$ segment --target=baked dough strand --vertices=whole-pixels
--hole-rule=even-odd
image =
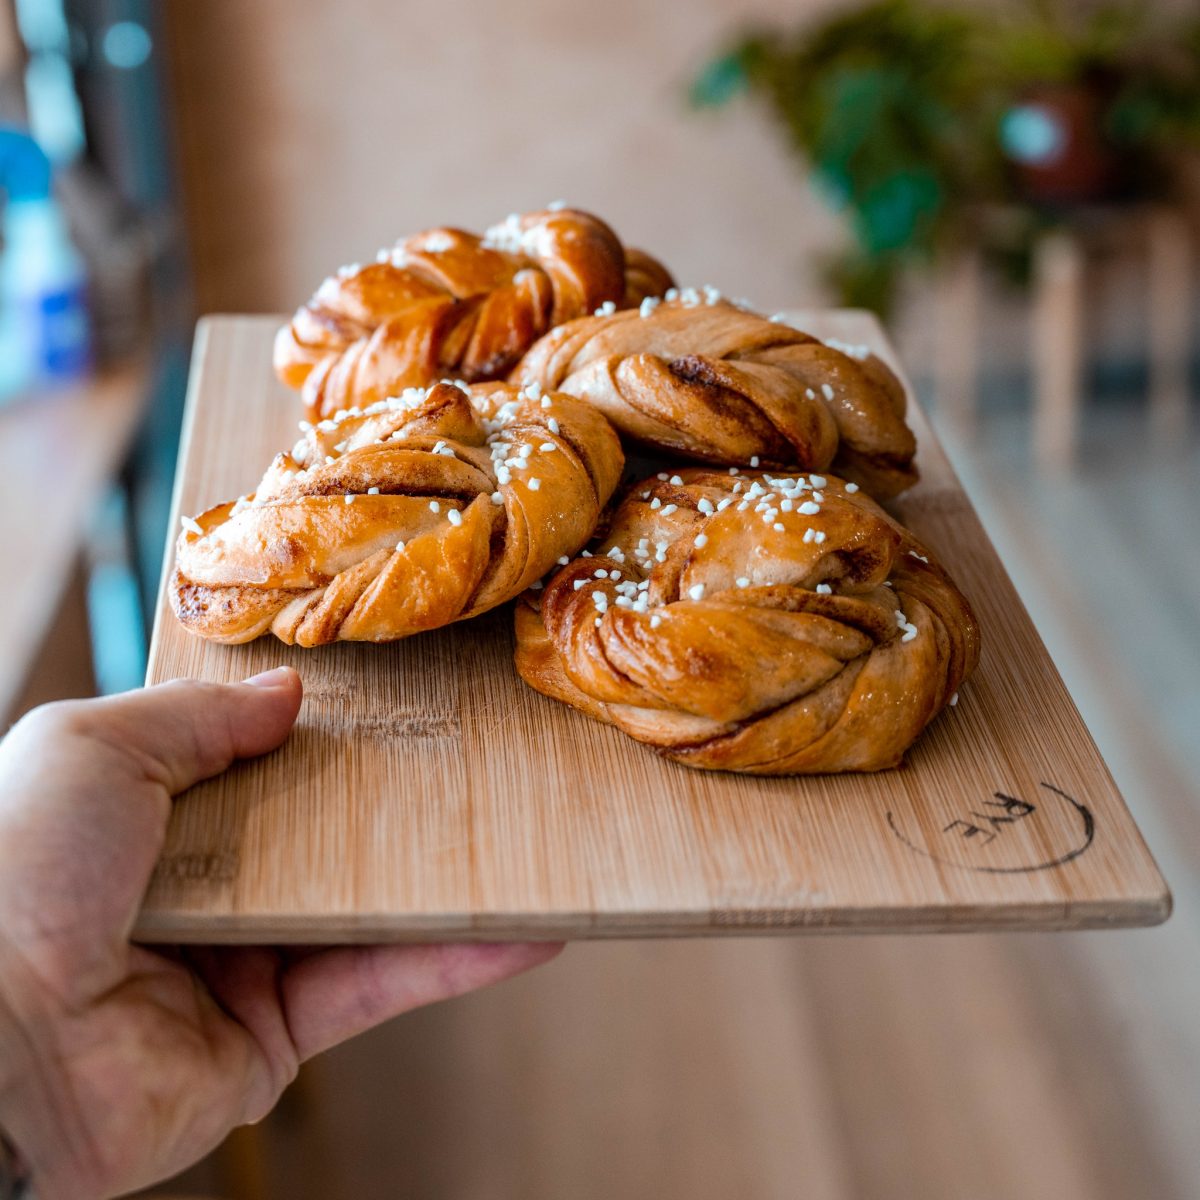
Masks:
[[[310,421],[328,417],[342,409],[373,404],[410,386],[424,386],[446,376],[470,382],[503,378],[535,340],[555,325],[591,312],[604,305],[640,304],[646,296],[661,295],[673,282],[664,267],[644,252],[625,249],[613,231],[597,217],[575,209],[560,208],[510,217],[481,236],[453,228],[437,228],[409,237],[368,265],[353,265],[326,279],[311,298],[276,335],[274,366],[283,383],[300,390]]]
[[[618,439],[601,415],[574,398],[485,384],[467,392],[449,383],[400,395],[313,426],[291,452],[277,455],[255,493],[185,520],[168,595],[176,616],[193,633],[219,642],[240,643],[270,632],[285,642],[311,646],[340,640],[389,641],[476,615],[513,597],[586,542],[619,478],[624,461]]]
[[[906,396],[902,385],[881,359],[850,346],[844,349],[725,301],[703,297],[714,292],[687,289],[672,300],[602,316],[586,316],[555,328],[535,344],[511,375],[512,382],[562,390],[596,404],[621,433],[651,447],[688,459],[730,465],[792,466],[814,471],[828,467],[885,500],[916,482],[915,439],[905,420]]]
[[[817,474],[725,473],[694,467],[631,487],[593,557],[580,557],[556,573],[542,592],[527,595],[517,608],[517,668],[530,685],[628,733],[687,766],[765,774],[872,771],[895,766],[929,721],[948,704],[979,658],[979,631],[969,604],[927,550],[852,483]]]

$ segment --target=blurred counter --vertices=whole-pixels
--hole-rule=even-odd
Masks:
[[[122,469],[144,412],[149,392],[147,363],[138,359],[50,393],[33,395],[0,409],[0,543],[6,576],[0,589],[0,713],[6,724],[34,705],[49,699],[89,694],[95,689],[80,564],[91,516]]]

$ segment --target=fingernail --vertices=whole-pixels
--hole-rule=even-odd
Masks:
[[[243,681],[246,685],[255,687],[270,688],[280,686],[289,680],[294,671],[291,667],[281,666],[259,673]]]

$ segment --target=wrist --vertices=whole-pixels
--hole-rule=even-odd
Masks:
[[[0,952],[0,1200],[27,1196],[32,1183],[33,1169],[30,1158],[30,1143],[46,1116],[39,1070],[36,1065],[37,1055],[25,1022],[17,1014],[17,1007],[11,998],[14,981],[5,956]]]
[[[6,1139],[14,1156],[19,1174],[25,1176],[24,1191],[17,1189],[16,1196],[28,1196],[36,1184],[38,1200],[52,1200],[63,1195],[88,1195],[87,1190],[72,1191],[71,1179],[77,1174],[68,1123],[63,1116],[70,1111],[61,1081],[56,1080],[53,1065],[59,1058],[42,1032],[50,1028],[52,1021],[14,1002],[16,973],[0,947],[0,1140]],[[0,1200],[9,1200],[9,1196],[0,1189]]]
[[[22,1079],[27,1076],[31,1065],[25,1039],[12,1008],[0,987],[0,1200],[11,1200],[28,1195],[32,1174],[27,1157],[21,1147],[23,1140],[19,1112],[22,1106]]]

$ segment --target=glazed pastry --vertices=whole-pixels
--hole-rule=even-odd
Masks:
[[[368,265],[347,267],[325,280],[311,300],[277,334],[274,351],[275,372],[286,385],[301,390],[310,421],[330,416],[339,410],[378,402],[410,386],[425,386],[447,375],[469,382],[502,379],[534,341],[553,326],[601,308],[634,305],[671,287],[671,278],[661,264],[643,252],[625,248],[604,221],[579,210],[554,206],[547,210],[509,218],[480,237],[454,228],[439,228],[409,237]]]
[[[624,460],[617,436],[594,408],[567,396],[492,384],[467,391],[440,383],[317,424],[290,453],[277,455],[255,493],[184,520],[169,592],[173,612],[191,633],[222,642],[239,644],[271,631],[284,642],[310,646],[341,640],[388,641],[471,617],[510,599],[587,541],[620,476]]]
[[[510,377],[515,382],[562,390],[593,402],[624,435],[650,447],[691,460],[730,465],[832,469],[884,500],[916,482],[915,440],[904,419],[906,400],[903,386],[883,362],[863,348],[826,342],[722,300],[713,288],[668,293],[667,303],[648,298],[638,309],[585,317],[556,327],[532,348]]]
[[[764,774],[872,771],[895,766],[929,721],[949,702],[977,662],[980,636],[970,605],[931,554],[854,484],[818,474],[779,475],[694,468],[632,486],[592,557],[579,557],[557,572],[542,591],[527,594],[517,608],[517,668],[527,683],[689,766]]]

